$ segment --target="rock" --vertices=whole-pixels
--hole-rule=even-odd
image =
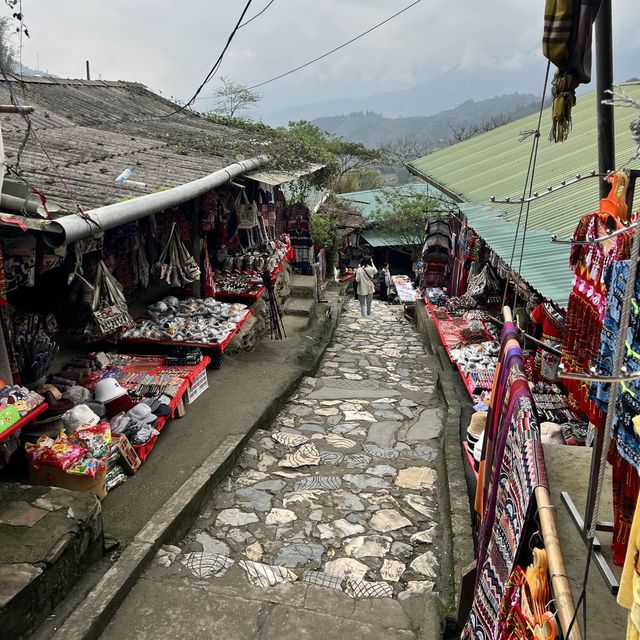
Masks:
[[[418,490],[430,488],[434,486],[437,476],[435,470],[428,467],[410,467],[405,469],[400,470],[394,482],[398,487]]]
[[[245,572],[248,579],[253,586],[266,588],[275,586],[284,582],[294,582],[297,578],[296,574],[282,567],[264,564],[256,562],[240,560],[238,564]]]
[[[285,509],[273,508],[267,515],[265,520],[265,524],[269,526],[275,525],[286,524],[297,520],[296,514],[292,511]]]
[[[369,525],[375,530],[384,533],[397,530],[412,525],[411,521],[402,515],[395,509],[381,509],[372,516]]]
[[[337,434],[330,434],[325,436],[325,441],[331,446],[335,448],[342,449],[347,449],[352,448],[356,446],[356,442],[352,440]]]
[[[334,491],[340,489],[342,483],[340,478],[337,476],[308,476],[300,479],[295,482],[294,487],[294,491],[303,491],[310,490],[314,491],[318,490],[323,491]]]
[[[398,429],[401,425],[397,422],[379,422],[369,427],[366,441],[384,448],[391,448],[395,442]]]
[[[373,475],[377,477],[392,477],[397,474],[397,470],[395,468],[388,465],[378,465],[376,466],[367,468],[365,471],[365,474]]]
[[[410,567],[412,570],[428,577],[435,578],[437,577],[436,569],[437,565],[437,561],[433,552],[428,551],[418,556],[411,562]]]
[[[436,409],[425,409],[421,414],[417,421],[407,432],[407,440],[410,442],[421,442],[430,440],[439,436],[443,427],[441,415]]]
[[[253,510],[262,512],[267,511],[271,508],[271,503],[273,496],[263,491],[257,490],[251,487],[241,489],[236,492],[236,502],[239,506],[249,508]]]
[[[292,567],[302,566],[309,563],[319,566],[321,562],[322,555],[325,549],[322,545],[314,544],[293,544],[282,547],[274,560],[274,564],[283,566]]]
[[[391,488],[391,484],[382,478],[363,475],[359,474],[355,475],[351,474],[347,474],[342,477],[345,481],[357,487],[361,490],[372,489],[372,488],[379,489],[384,489]]]
[[[336,532],[330,524],[320,523],[317,527],[318,534],[321,540],[332,540],[338,537]]]
[[[214,538],[205,532],[197,533],[195,540],[202,545],[203,551],[208,554],[229,555],[231,551],[228,545],[222,541]]]
[[[344,411],[344,417],[346,421],[371,422],[376,422],[376,419],[371,413],[363,411],[359,412],[349,411]]]
[[[295,468],[306,466],[314,466],[320,464],[320,455],[314,443],[307,443],[302,445],[294,451],[286,455],[279,461],[278,465],[282,467]]]
[[[317,491],[295,491],[284,494],[283,499],[283,505],[286,509],[290,504],[305,504],[311,507],[316,507],[318,506],[315,501],[319,499],[322,492],[315,490]]]
[[[260,457],[257,467],[258,471],[266,472],[270,467],[274,466],[278,462],[276,458],[268,452],[264,452]]]
[[[408,581],[406,587],[406,591],[413,593],[423,593],[433,591],[435,583],[431,581]]]
[[[223,526],[227,525],[236,527],[254,523],[259,521],[258,517],[253,513],[244,512],[236,508],[226,509],[220,512],[216,520],[216,526]]]
[[[409,399],[404,398],[400,401],[399,405],[403,407],[411,408],[415,408],[419,405],[415,402]]]
[[[325,433],[326,429],[324,426],[316,423],[303,423],[297,428],[302,431],[313,433]]]
[[[251,486],[252,489],[263,491],[268,491],[272,493],[278,493],[286,486],[286,482],[281,480],[269,480],[260,482]]]
[[[348,555],[356,558],[375,557],[381,558],[387,554],[391,545],[391,539],[383,536],[358,536],[345,545],[345,551]]]
[[[340,519],[332,522],[331,526],[337,531],[340,538],[344,538],[364,533],[365,529],[362,525],[358,524],[354,524],[350,522],[346,519]]]
[[[343,374],[346,379],[353,380],[361,380],[363,379],[362,375],[351,373],[346,372]]]
[[[271,438],[280,444],[289,447],[296,447],[308,442],[308,438],[306,436],[293,434],[283,431],[275,431],[271,434]]]
[[[252,544],[246,547],[244,554],[249,560],[256,562],[260,562],[262,559],[264,551],[262,545],[257,541]]]
[[[404,499],[410,507],[419,513],[427,517],[431,518],[434,514],[434,509],[430,507],[427,503],[426,499],[419,495],[412,494],[408,494],[403,497]]]
[[[252,469],[250,469],[245,471],[236,479],[234,484],[236,488],[241,488],[253,485],[255,483],[263,480],[267,480],[270,476],[266,473]]]
[[[320,571],[306,571],[303,575],[302,580],[309,584],[340,590],[342,590],[343,579]]]
[[[337,408],[333,407],[327,407],[323,408],[319,408],[314,410],[315,415],[326,416],[333,416],[338,415],[339,412]]]
[[[371,462],[371,458],[369,456],[362,454],[355,454],[346,456],[345,460],[345,464],[347,468],[361,468],[367,466]]]
[[[254,536],[250,532],[246,531],[236,528],[229,530],[227,538],[239,544],[244,544],[250,540],[254,539]]]
[[[395,541],[391,546],[390,552],[393,556],[407,560],[411,558],[413,554],[414,549],[412,545]]]
[[[421,531],[416,533],[409,538],[412,543],[417,543],[432,544],[433,540],[435,525],[433,525],[427,530]]]
[[[376,417],[380,418],[384,420],[396,421],[400,421],[404,419],[403,415],[395,411],[391,410],[376,410],[375,413]]]
[[[336,451],[319,451],[321,462],[321,464],[326,465],[337,465],[341,464],[344,458],[343,454]]]
[[[393,589],[387,582],[371,582],[360,580],[348,579],[345,590],[347,594],[354,598],[391,598],[393,595]]]
[[[350,578],[353,579],[363,579],[369,570],[369,567],[363,563],[351,558],[340,558],[338,559],[329,561],[325,563],[324,572],[329,575],[344,579]]]
[[[323,516],[323,512],[322,509],[316,509],[311,511],[309,515],[309,519],[312,521],[317,522],[321,521]]]
[[[299,417],[305,417],[310,415],[314,411],[309,406],[303,405],[295,405],[287,407],[287,412],[291,415]]]
[[[394,560],[385,559],[382,567],[380,571],[380,574],[383,579],[392,582],[398,582],[405,570],[406,566],[404,563]]]
[[[366,443],[362,446],[366,452],[372,456],[377,458],[390,460],[398,458],[400,452],[396,450],[397,449],[381,447],[378,445],[371,443]]]
[[[333,506],[337,509],[349,511],[364,511],[365,508],[362,502],[355,494],[342,490],[331,493],[331,498]]]

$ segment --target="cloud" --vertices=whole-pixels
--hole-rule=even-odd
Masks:
[[[519,70],[540,56],[543,4],[524,0],[424,0],[401,16],[336,54],[293,75],[260,89],[267,103],[301,103],[325,97],[352,97],[372,92],[409,87],[454,66],[471,69]],[[24,14],[33,36],[24,43],[24,62],[62,76],[83,77],[85,58],[90,60],[94,78],[136,80],[166,94],[187,98],[212,66],[245,2],[215,0],[186,0],[179,2],[164,0],[112,0],[100,3],[83,0],[26,4]],[[408,4],[409,0],[276,0],[263,15],[239,31],[224,61],[221,74],[246,84],[256,84],[307,61],[367,29]],[[615,0],[616,51],[623,55],[626,47],[640,44],[640,14],[634,10],[637,0]],[[253,15],[266,6],[267,0],[255,0],[248,14]],[[215,80],[203,93],[211,96],[216,86]]]

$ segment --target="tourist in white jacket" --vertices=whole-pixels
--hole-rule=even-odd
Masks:
[[[374,279],[377,273],[377,269],[373,264],[371,259],[367,257],[362,259],[360,267],[356,270],[356,275],[357,291],[361,309],[361,315],[364,317],[371,315],[371,309],[372,301],[375,290],[375,286]]]

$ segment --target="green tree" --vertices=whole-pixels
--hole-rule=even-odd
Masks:
[[[343,175],[338,178],[333,180],[332,185],[332,190],[336,193],[346,193],[369,190],[378,189],[385,186],[385,182],[383,177],[378,171],[368,168],[362,168]]]
[[[213,111],[217,114],[230,118],[234,118],[238,112],[246,110],[260,101],[260,95],[241,84],[232,81],[226,77],[221,77],[222,86],[217,89],[215,93],[217,101]]]
[[[377,207],[373,214],[373,224],[375,228],[389,234],[400,238],[401,248],[411,255],[414,260],[421,256],[425,225],[430,220],[448,217],[455,208],[455,204],[443,196],[429,196],[417,191],[410,192],[404,189],[389,189],[377,198]]]
[[[0,67],[7,73],[14,73],[17,63],[15,56],[15,48],[12,40],[15,30],[11,24],[9,17],[0,17]]]
[[[325,249],[327,265],[331,268],[335,265],[338,251],[340,239],[337,226],[337,221],[334,215],[326,211],[322,211],[311,214],[310,218],[310,234],[315,246]]]

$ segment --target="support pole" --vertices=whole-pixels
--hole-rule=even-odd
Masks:
[[[89,60],[87,60],[85,61],[86,65],[86,78],[89,82],[91,80],[90,73],[90,64]]]
[[[596,88],[599,171],[604,174],[616,168],[615,147],[614,106],[602,104],[602,100],[610,97],[605,92],[612,89],[613,83],[613,46],[612,23],[612,5],[611,0],[602,0],[595,24],[596,58],[597,90]],[[606,180],[600,180],[600,194],[603,199],[609,194],[610,185]]]

